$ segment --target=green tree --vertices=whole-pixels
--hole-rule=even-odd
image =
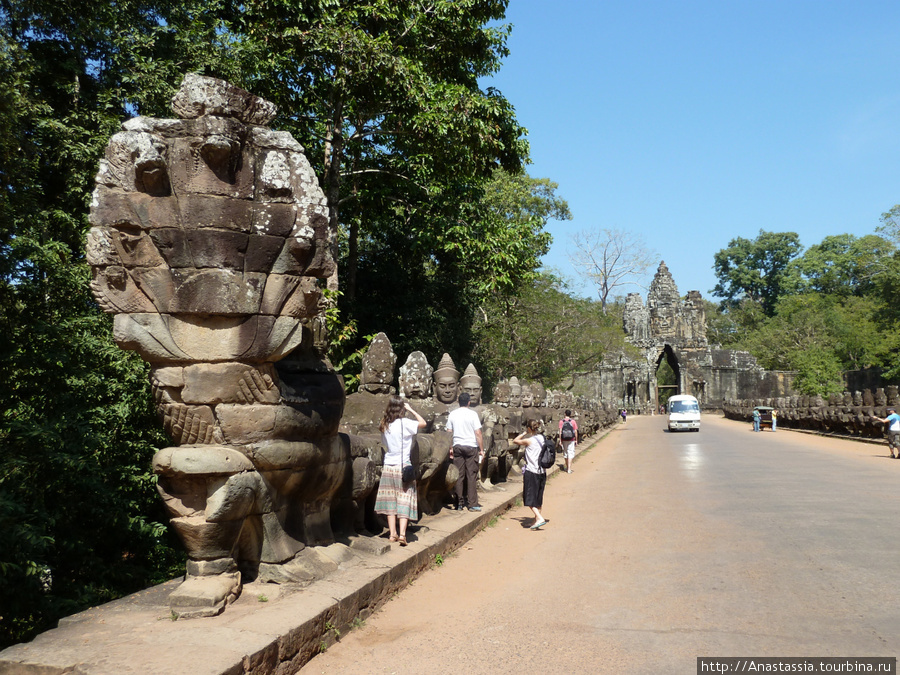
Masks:
[[[874,291],[876,278],[887,270],[887,258],[895,251],[895,245],[878,235],[867,235],[859,238],[851,233],[825,237],[821,243],[810,246],[796,262],[796,266],[807,280],[810,289],[819,293],[845,296],[850,295],[862,296]]]
[[[592,371],[607,353],[632,350],[625,342],[622,327],[622,307],[617,305],[606,313],[600,312],[599,302],[570,295],[563,281],[544,272],[515,296],[496,296],[480,309],[475,330],[476,342],[473,357],[483,375],[492,382],[514,375],[521,378],[538,380],[550,387],[571,387],[574,376]]]
[[[791,264],[798,256],[802,249],[798,234],[790,232],[778,233],[760,230],[759,236],[752,240],[739,237],[731,240],[728,247],[716,253],[714,259],[714,269],[718,282],[711,292],[731,305],[744,298],[759,302],[767,316],[772,316],[776,304],[782,296],[797,292],[802,287],[798,270]]]
[[[252,90],[280,105],[282,113],[278,123],[295,134],[318,166],[334,227],[341,226],[346,243],[342,284],[346,300],[352,306],[357,296],[357,268],[363,240],[392,221],[406,232],[406,249],[418,248],[438,254],[475,241],[468,228],[459,228],[459,205],[477,201],[480,186],[499,167],[518,172],[527,156],[527,143],[510,104],[495,88],[481,89],[478,79],[496,72],[507,52],[506,43],[509,27],[498,24],[505,14],[505,0],[437,0],[426,5],[408,0],[350,0],[338,3],[328,0],[251,0],[241,5],[240,26],[248,49],[269,55],[257,61]]]
[[[441,250],[420,246],[410,246],[408,230],[389,217],[362,241],[359,251],[359,281],[366,294],[349,311],[358,322],[361,334],[386,331],[399,354],[419,349],[434,360],[445,352],[460,358],[470,353],[473,347],[473,323],[485,304],[492,305],[492,299],[512,297],[535,278],[540,256],[546,252],[551,239],[544,226],[549,218],[565,219],[570,216],[565,201],[556,195],[556,185],[548,180],[498,170],[481,191],[478,199],[456,206],[463,214],[450,232],[451,241]]]
[[[876,229],[883,234],[895,242],[900,244],[900,203],[893,206],[890,210],[882,214],[880,218],[881,225]]]
[[[834,353],[827,350],[812,350],[794,353],[792,361],[793,369],[798,372],[793,382],[794,388],[802,394],[813,395],[825,395],[842,392],[844,386],[842,376],[842,365],[839,359]]]

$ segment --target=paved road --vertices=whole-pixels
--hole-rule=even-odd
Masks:
[[[708,416],[700,433],[667,434],[662,417],[635,417],[613,431],[577,459],[574,474],[555,476],[548,485],[544,513],[552,522],[541,532],[527,531],[528,510],[519,507],[400,594],[373,617],[303,669],[303,673],[523,673],[527,672],[694,673],[697,656],[897,656],[900,652],[900,487],[900,462],[888,458],[886,447],[808,436],[786,431],[751,433],[748,425]]]

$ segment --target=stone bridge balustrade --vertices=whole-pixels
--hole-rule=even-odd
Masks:
[[[727,418],[741,420],[751,423],[753,407],[764,405],[774,407],[778,412],[778,427],[792,428],[834,434],[866,438],[880,438],[884,436],[883,424],[871,418],[873,415],[880,418],[887,417],[887,406],[897,406],[897,386],[889,386],[881,389],[832,394],[827,397],[799,395],[769,399],[729,399],[725,402],[724,413]]]

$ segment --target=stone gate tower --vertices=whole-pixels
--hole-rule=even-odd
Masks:
[[[765,371],[748,352],[722,349],[715,345],[709,346],[704,302],[700,292],[692,289],[683,299],[665,263],[661,262],[651,284],[645,306],[639,293],[631,293],[626,298],[623,326],[627,341],[642,351],[642,357],[635,359],[620,353],[603,361],[599,367],[599,394],[603,401],[639,410],[654,410],[659,404],[657,370],[664,358],[675,374],[677,393],[696,395],[704,408],[721,408],[725,399],[751,396],[782,396],[790,388],[784,374]]]

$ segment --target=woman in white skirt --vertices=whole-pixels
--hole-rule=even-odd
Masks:
[[[409,521],[418,519],[416,483],[414,479],[406,483],[402,480],[403,466],[411,466],[410,452],[416,433],[427,425],[426,420],[420,415],[400,396],[391,396],[380,425],[383,446],[386,450],[383,468],[376,500],[375,512],[387,516],[390,542],[399,542],[401,546],[407,546],[406,531]],[[405,411],[414,415],[415,420],[402,417]]]

